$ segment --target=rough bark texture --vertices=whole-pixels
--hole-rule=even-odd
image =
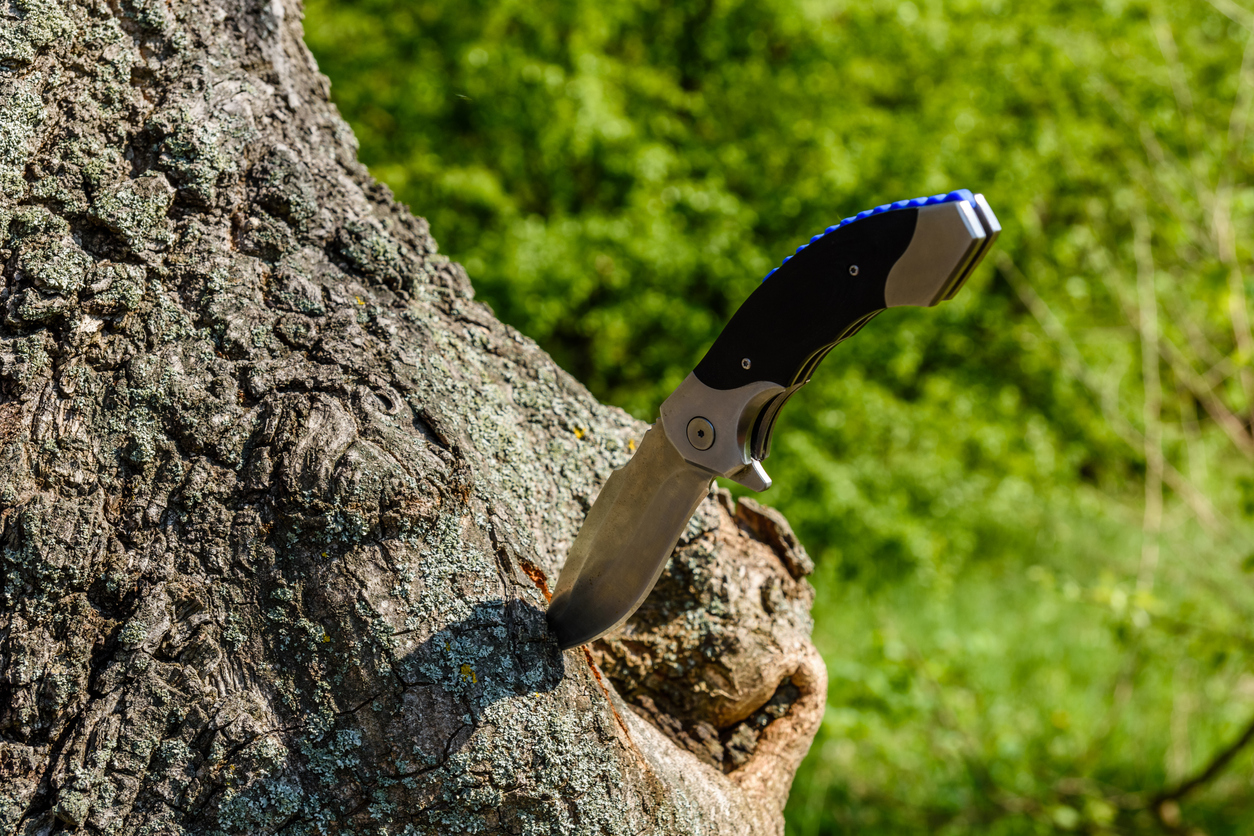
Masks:
[[[536,347],[475,302],[464,270],[439,255],[426,227],[366,174],[303,41],[294,3],[9,0],[0,7],[0,579],[0,833],[778,833],[789,781],[821,718],[826,677],[809,639],[808,560],[778,514],[718,494],[700,508],[656,593],[619,638],[562,655],[545,628],[545,591],[603,479],[625,461],[644,428],[621,411],[601,405]]]

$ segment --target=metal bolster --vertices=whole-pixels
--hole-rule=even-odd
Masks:
[[[973,200],[974,210],[986,234],[983,244],[973,258],[965,273],[955,282],[943,298],[947,301],[954,298],[975,269],[979,265],[998,237],[1001,231],[1001,226],[983,194],[975,194]]]
[[[987,253],[1001,231],[1001,226],[984,196],[977,194],[966,200],[933,205],[920,208],[915,233],[906,251],[893,267],[886,281],[885,297],[888,307],[906,305],[931,306],[955,296]]]
[[[726,477],[757,491],[765,490],[772,482],[752,453],[751,445],[755,424],[772,399],[786,391],[786,386],[768,381],[760,381],[730,390],[718,390],[707,386],[691,373],[662,405],[660,419],[668,437],[687,461],[712,473]],[[704,450],[697,449],[689,440],[687,429],[693,418],[704,418],[714,427],[713,444]]]
[[[917,225],[909,246],[890,271],[885,286],[885,302],[890,307],[908,305],[925,307],[934,305],[942,299],[947,291],[961,280],[986,235],[980,222],[970,204],[964,200],[919,209]]]

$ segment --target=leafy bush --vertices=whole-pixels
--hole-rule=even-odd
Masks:
[[[817,559],[816,638],[833,673],[828,718],[794,790],[788,826],[799,833],[1119,832],[1148,827],[1238,834],[1254,817],[1249,755],[1241,748],[1209,776],[1216,755],[1238,742],[1254,714],[1254,673],[1250,672],[1254,482],[1248,477],[1254,353],[1248,314],[1254,133],[1246,129],[1254,87],[1254,15],[1232,1],[1009,4],[1003,0],[488,2],[313,1],[306,20],[309,41],[361,143],[361,158],[422,216],[501,317],[535,338],[598,395],[649,421],[759,279],[796,245],[837,219],[885,201],[965,187],[985,192],[1006,229],[995,253],[954,301],[932,310],[891,310],[835,352],[782,415],[768,468],[778,484],[767,498],[786,512]]]

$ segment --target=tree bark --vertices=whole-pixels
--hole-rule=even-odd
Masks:
[[[303,43],[294,0],[11,0],[0,13],[0,580],[0,832],[168,834],[337,833],[780,833],[787,789],[824,711],[825,671],[810,641],[808,559],[779,514],[719,492],[700,507],[654,596],[616,639],[560,654],[543,620],[546,591],[600,485],[629,455],[645,426],[593,397],[474,297],[464,270],[438,254],[425,222],[412,216],[356,162],[354,136],[327,100],[328,86]]]

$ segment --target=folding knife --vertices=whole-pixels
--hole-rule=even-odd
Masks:
[[[760,462],[769,455],[773,428],[781,407],[804,384],[832,348],[855,333],[886,307],[932,306],[955,295],[998,236],[1001,227],[983,196],[962,191],[886,204],[845,219],[817,235],[770,273],[737,311],[702,360],[661,406],[659,419],[646,433],[631,459],[607,479],[569,552],[546,616],[562,650],[600,637],[625,621],[648,596],[693,512],[707,495],[712,478],[721,475],[759,492],[772,484]]]

